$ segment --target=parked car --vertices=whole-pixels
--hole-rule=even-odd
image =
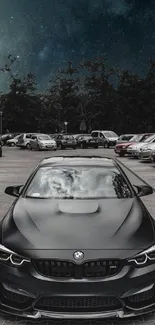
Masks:
[[[5,189],[5,193],[14,196],[15,200],[6,215],[0,222],[0,275],[1,291],[0,308],[2,312],[10,313],[32,319],[46,318],[67,319],[96,319],[108,317],[118,317],[122,318],[139,315],[148,312],[154,311],[154,299],[155,259],[155,222],[141,200],[141,197],[154,193],[152,187],[145,185],[133,186],[117,161],[111,159],[99,157],[77,157],[56,157],[43,159],[31,174],[25,185],[10,186]]]
[[[83,149],[90,148],[98,148],[98,139],[93,138],[91,135],[84,135],[77,138],[77,147],[79,147]]]
[[[135,134],[124,134],[120,136],[119,137],[116,143],[117,144],[122,143],[130,141],[131,137],[132,139],[134,135],[135,137]]]
[[[2,146],[6,144],[8,140],[13,138],[14,136],[14,134],[10,133],[5,133],[7,134],[3,134],[0,138],[1,138],[1,142]]]
[[[138,155],[139,160],[144,161],[152,162],[151,161],[151,154],[153,150],[154,152],[155,148],[155,142],[152,143],[144,145],[141,149],[140,147],[139,153],[139,157]]]
[[[32,136],[29,143],[29,149],[31,150],[35,149],[36,150],[47,150],[51,149],[55,150],[57,149],[57,145],[55,140],[50,137],[49,135],[43,134],[38,134],[36,135],[32,135]]]
[[[155,161],[155,151],[154,149],[151,153],[151,162],[154,163]]]
[[[11,147],[12,145],[12,147],[17,145],[18,140],[20,136],[21,135],[18,135],[13,138],[6,141],[6,144]]]
[[[155,134],[146,134],[145,138],[144,138],[140,141],[136,143],[129,146],[128,145],[127,154],[129,155],[135,157],[133,158],[138,158],[139,156],[139,155],[141,148],[147,144],[151,144],[151,143],[155,142]]]
[[[115,132],[111,131],[103,131],[99,130],[95,130],[91,132],[91,136],[97,139],[99,143],[99,146],[104,146],[106,148],[110,148],[108,147],[112,146],[116,145],[117,139],[118,141],[118,136]]]
[[[132,144],[134,144],[142,140],[143,140],[144,136],[145,135],[138,134],[136,135],[134,135],[129,141],[121,143],[116,144],[115,148],[114,149],[115,153],[119,155],[120,157],[124,157],[128,152],[127,153],[128,147]]]
[[[2,153],[3,149],[2,148],[2,143],[0,139],[0,157],[2,157]]]
[[[71,135],[70,135],[59,134],[54,137],[54,138],[56,142],[58,150],[59,149],[64,149],[69,148],[76,149],[77,145],[77,142],[73,136]]]
[[[29,149],[30,147],[30,139],[31,139],[33,135],[37,135],[39,133],[24,133],[20,135],[17,142],[16,146],[21,148],[22,149]]]

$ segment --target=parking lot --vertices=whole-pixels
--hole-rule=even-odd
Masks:
[[[25,150],[21,150],[17,148],[10,148],[4,147],[3,152],[3,156],[0,160],[0,219],[4,216],[13,200],[12,197],[7,196],[4,192],[5,187],[12,185],[20,185],[24,183],[32,170],[36,165],[43,157],[63,155],[99,155],[115,157],[114,149],[105,149],[101,148],[97,149],[89,149],[85,150],[81,149],[75,150],[59,150],[55,152],[29,151]],[[134,159],[125,157],[123,158],[117,158],[124,164],[133,172],[135,173],[155,188],[155,167],[153,164],[141,163]],[[148,315],[150,316],[141,317],[136,319],[126,320],[107,320],[97,321],[96,324],[143,324],[155,324],[155,315]],[[9,316],[0,315],[0,325],[13,324],[28,324],[33,322],[31,321],[25,321],[21,319]],[[34,323],[39,324],[61,324],[91,324],[91,321],[74,321],[67,322],[53,321],[40,321],[38,320]],[[148,197],[143,200],[153,217],[155,217],[155,196],[153,195]],[[132,182],[132,184],[138,182],[133,174],[128,170],[128,176]],[[93,320],[92,324],[96,323]]]

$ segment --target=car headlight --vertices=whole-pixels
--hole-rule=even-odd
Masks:
[[[151,149],[149,147],[145,147],[140,150],[145,152],[146,151],[151,151]]]
[[[132,264],[134,263],[137,267],[140,267],[148,265],[155,262],[155,245],[152,246],[146,250],[134,256],[130,259],[128,259],[128,262]]]
[[[20,266],[24,263],[29,263],[31,262],[30,259],[27,259],[12,251],[5,247],[6,246],[0,245],[0,262],[3,262],[12,265],[16,266]]]

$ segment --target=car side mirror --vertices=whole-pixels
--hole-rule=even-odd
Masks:
[[[12,196],[16,197],[20,197],[19,196],[23,187],[23,185],[20,185],[16,186],[10,186],[5,188],[5,193]]]
[[[136,187],[136,188],[138,192],[139,193],[137,193],[139,197],[145,196],[153,194],[154,190],[151,186],[147,185],[143,185],[139,186],[135,185],[133,186]]]

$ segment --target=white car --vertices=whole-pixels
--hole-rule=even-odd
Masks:
[[[145,140],[145,141],[137,143],[134,144],[129,146],[127,149],[127,154],[128,154],[136,158],[138,158],[140,153],[141,148],[146,145],[153,143],[155,143],[155,134],[154,134],[150,136]]]
[[[55,140],[50,137],[49,135],[43,134],[39,134],[37,135],[33,135],[30,140],[29,145],[29,149],[32,150],[34,149],[39,150],[48,150],[52,149],[55,150],[57,149],[57,145]]]
[[[6,144],[9,146],[12,146],[13,147],[14,145],[15,147],[18,141],[18,139],[20,135],[15,136],[14,138],[7,140]]]

